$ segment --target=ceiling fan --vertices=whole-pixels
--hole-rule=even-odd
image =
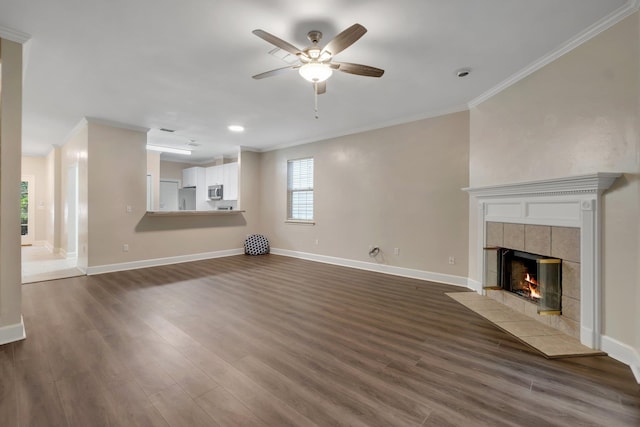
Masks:
[[[384,70],[370,66],[350,63],[333,61],[333,57],[360,39],[367,31],[365,27],[356,23],[340,33],[322,48],[318,44],[322,38],[322,33],[318,31],[311,31],[306,35],[312,45],[302,50],[283,40],[261,29],[256,29],[252,33],[279,48],[297,56],[299,63],[265,72],[252,76],[256,80],[280,74],[292,70],[298,70],[301,76],[312,83],[316,95],[326,93],[326,81],[332,74],[333,70],[341,71],[346,73],[371,77],[380,77],[384,74]]]

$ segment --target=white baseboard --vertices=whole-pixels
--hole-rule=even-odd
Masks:
[[[464,277],[426,271],[386,265],[335,257],[275,248],[271,248],[271,253],[291,257],[354,268],[405,277],[464,287],[468,287],[468,279]]]
[[[26,339],[26,332],[24,327],[24,323],[22,317],[21,318],[20,323],[0,327],[0,345],[22,340]]]
[[[482,283],[470,278],[467,278],[467,288],[471,289],[480,294],[484,293],[483,292],[483,287]]]
[[[136,261],[114,264],[94,266],[90,266],[86,268],[86,275],[93,275],[121,271],[159,266],[195,261],[238,255],[245,253],[242,247],[237,249],[232,249],[219,251],[169,257]]]
[[[602,350],[608,353],[609,356],[629,366],[634,374],[636,380],[640,385],[640,354],[637,349],[605,335],[602,335],[601,340]]]
[[[602,336],[600,336],[592,329],[582,325],[580,327],[580,342],[584,345],[593,349],[601,349],[602,345],[601,338],[602,340]]]
[[[62,249],[60,248],[56,248],[48,241],[44,241],[44,245],[47,250],[51,253],[56,254],[61,253]]]

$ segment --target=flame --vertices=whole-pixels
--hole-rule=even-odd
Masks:
[[[530,296],[533,298],[539,299],[541,298],[541,294],[535,289],[530,285],[529,288],[530,292]]]
[[[527,273],[525,280],[527,282],[530,293],[530,297],[540,299],[541,295],[538,290],[538,282],[532,277]]]

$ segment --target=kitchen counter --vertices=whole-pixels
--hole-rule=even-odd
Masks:
[[[175,216],[224,216],[235,215],[240,214],[246,212],[243,210],[208,210],[204,211],[202,210],[198,211],[194,210],[180,210],[178,211],[147,211],[146,216],[160,217]]]

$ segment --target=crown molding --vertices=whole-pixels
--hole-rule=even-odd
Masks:
[[[249,146],[240,145],[242,146],[239,146],[239,150],[241,153],[244,152],[260,152],[262,151],[258,148]]]
[[[95,124],[113,127],[128,130],[136,131],[145,133],[149,132],[149,128],[115,121],[93,117],[85,117],[85,122]]]
[[[32,35],[0,25],[0,38],[12,41],[18,43],[23,44],[30,40]]]
[[[267,152],[318,142],[322,142],[341,137],[378,130],[394,126],[398,126],[429,119],[462,112],[468,111],[468,105],[460,105],[439,110],[435,110],[412,116],[404,117],[376,123],[375,125],[361,127],[344,131],[338,131],[321,135],[298,141],[269,146],[254,150],[258,152]]]
[[[487,100],[545,66],[604,31],[613,26],[625,18],[636,12],[640,9],[640,0],[628,0],[625,5],[601,19],[577,35],[567,41],[554,50],[505,80],[469,102],[467,107],[472,108]]]
[[[69,132],[63,140],[64,141],[61,145],[63,146],[67,143],[74,137],[83,129],[87,127],[90,123],[109,126],[123,129],[137,131],[146,133],[150,130],[146,128],[107,120],[90,117],[83,117]]]
[[[86,118],[82,118],[69,132],[63,140],[62,146],[63,146],[70,141],[73,137],[80,132],[80,130],[87,126],[87,122]]]

